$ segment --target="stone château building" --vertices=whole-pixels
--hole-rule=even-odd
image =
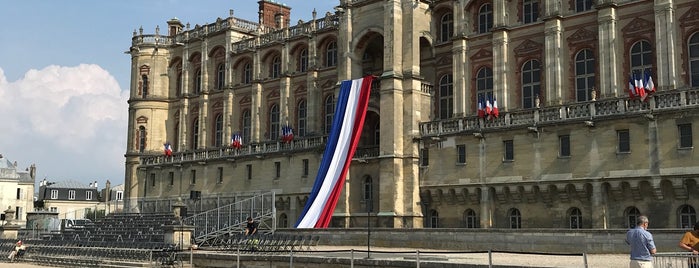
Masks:
[[[167,33],[134,31],[130,53],[132,61],[125,191],[130,199],[188,197],[193,190],[209,196],[258,191],[275,191],[279,227],[292,227],[310,193],[332,119],[340,81],[372,74],[376,76],[362,137],[333,218],[333,227],[365,227],[368,214],[376,226],[400,228],[439,227],[489,228],[626,228],[637,214],[648,214],[656,228],[685,228],[697,220],[699,161],[693,145],[693,130],[699,123],[699,2],[692,0],[391,0],[340,0],[335,10],[291,25],[288,7],[267,1],[260,1],[259,23],[231,16],[206,25],[185,26],[177,19],[168,20]],[[650,74],[657,90],[644,101],[628,97],[630,73]],[[478,118],[479,100],[497,100],[499,117]],[[287,124],[294,128],[295,140],[289,144],[280,142],[280,129]],[[244,139],[242,149],[230,148],[230,139],[237,133]],[[163,156],[163,143],[172,143],[173,157]]]
[[[16,225],[23,226],[26,222],[27,212],[33,211],[34,191],[35,187],[36,167],[34,164],[23,170],[19,168],[17,162],[12,162],[0,153],[0,225],[4,225],[9,221]],[[12,218],[8,218],[10,214]]]

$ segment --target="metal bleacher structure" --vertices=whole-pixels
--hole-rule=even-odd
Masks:
[[[276,227],[274,192],[229,197],[215,196],[192,200],[138,200],[138,213],[113,213],[95,221],[91,224],[77,228],[66,228],[58,232],[47,232],[40,235],[35,234],[20,236],[28,247],[27,254],[23,261],[35,262],[44,265],[69,267],[152,266],[158,266],[160,257],[169,252],[183,250],[177,243],[166,243],[165,238],[165,226],[194,226],[193,242],[202,248],[208,248],[218,250],[239,250],[250,253],[311,250],[318,243],[319,237],[309,235],[275,234]],[[252,217],[259,223],[258,234],[254,236],[244,236],[244,230],[247,217]],[[2,239],[0,243],[0,254],[7,256],[14,247],[16,240]],[[176,217],[172,207],[177,205],[184,206],[191,216],[180,218]],[[0,262],[7,262],[8,258],[0,258]]]

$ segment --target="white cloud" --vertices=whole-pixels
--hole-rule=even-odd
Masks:
[[[18,166],[24,167],[36,162],[39,179],[47,177],[51,180],[76,180],[85,182],[109,179],[114,183],[123,182],[125,140],[128,111],[128,91],[122,91],[114,77],[98,65],[83,64],[73,67],[56,66],[52,65],[40,70],[30,70],[20,80],[8,82],[0,67],[0,110],[1,124],[0,152],[9,159],[19,161]]]

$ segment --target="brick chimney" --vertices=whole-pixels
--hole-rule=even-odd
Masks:
[[[259,23],[269,28],[275,29],[279,29],[284,28],[289,26],[290,16],[290,8],[282,4],[267,0],[262,0],[258,2],[259,6]]]

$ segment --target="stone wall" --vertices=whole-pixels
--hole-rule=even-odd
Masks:
[[[371,246],[382,247],[436,249],[462,251],[481,251],[485,250],[535,252],[563,253],[626,254],[629,248],[625,241],[626,229],[589,229],[581,230],[559,229],[416,229],[372,229],[370,236]],[[366,247],[367,235],[367,229],[292,230],[288,229],[277,229],[277,233],[312,234],[321,236],[320,245],[351,246]],[[654,236],[658,252],[677,252],[681,250],[677,246],[685,230],[675,229],[661,229],[657,230],[649,229]]]

